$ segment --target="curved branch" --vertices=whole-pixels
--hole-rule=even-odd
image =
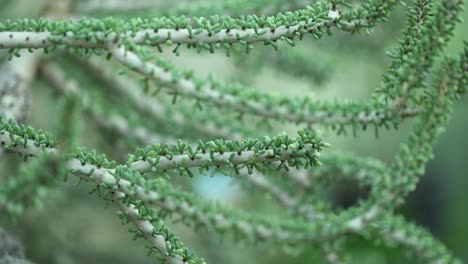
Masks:
[[[402,145],[393,163],[390,167],[393,176],[391,181],[385,180],[380,183],[372,191],[381,198],[377,201],[382,207],[394,208],[402,204],[405,198],[414,188],[419,179],[424,174],[426,163],[433,158],[434,153],[433,149],[437,140],[444,130],[439,128],[445,127],[449,120],[454,107],[454,103],[460,96],[468,79],[468,73],[467,69],[468,61],[468,43],[465,43],[465,50],[458,61],[454,60],[446,61],[443,66],[437,71],[435,75],[437,79],[434,88],[427,97],[423,104],[423,108],[420,117],[408,139],[407,143]]]
[[[129,51],[124,45],[110,47],[114,58],[126,66],[161,85],[165,86],[176,93],[205,102],[209,102],[220,107],[229,107],[241,113],[248,113],[267,118],[276,118],[296,123],[303,123],[314,124],[318,123],[331,124],[350,124],[365,125],[371,123],[380,124],[391,120],[415,116],[419,109],[408,109],[397,111],[391,107],[380,102],[352,102],[348,101],[334,102],[312,102],[306,99],[291,99],[287,98],[279,99],[266,94],[262,94],[238,85],[228,85],[212,80],[206,80],[200,81],[187,74],[186,76],[168,67],[164,68],[162,60],[159,65],[144,61],[136,53]]]

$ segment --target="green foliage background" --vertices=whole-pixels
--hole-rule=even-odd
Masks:
[[[305,95],[323,99],[346,98],[367,98],[378,84],[390,59],[384,54],[395,46],[405,22],[404,9],[398,8],[387,22],[377,27],[371,36],[358,35],[350,37],[348,33],[335,32],[334,36],[317,41],[310,38],[300,43],[295,49],[310,56],[312,64],[324,67],[321,81],[316,78],[292,77],[269,65],[258,67],[253,56],[239,55],[227,59],[223,53],[208,56],[186,51],[179,58],[169,52],[163,54],[181,68],[193,69],[201,76],[212,74],[220,78],[245,82],[252,86],[275,94],[293,96]],[[69,183],[54,191],[45,199],[41,209],[28,210],[20,225],[0,217],[0,225],[11,231],[24,243],[30,259],[38,263],[153,263],[154,259],[145,257],[144,241],[132,241],[129,233],[124,231],[112,207],[103,210],[102,200],[87,194],[90,189],[89,185],[83,184],[76,188]],[[461,258],[468,262],[468,191],[468,175],[466,167],[468,160],[468,142],[466,138],[468,131],[468,99],[466,95],[458,104],[449,126],[436,147],[435,159],[428,166],[427,172],[403,209],[404,215],[430,230]],[[318,250],[308,246],[304,251],[295,252],[295,248],[286,249],[298,255],[294,258],[281,251],[261,245],[246,245],[242,243],[234,243],[209,232],[196,233],[177,223],[174,228],[187,244],[211,263],[321,263],[322,259]],[[209,179],[199,176],[196,181],[177,179],[178,183],[188,189],[211,194],[213,198],[231,206],[281,215],[281,210],[273,200],[260,194],[246,195],[239,187],[235,180]],[[324,141],[333,143],[333,149],[344,149],[366,156],[376,157],[389,162],[410,130],[407,123],[399,130],[382,131],[377,139],[372,130],[358,135],[337,136],[331,131],[323,131]],[[389,249],[370,244],[358,238],[354,238],[346,243],[354,263],[413,263],[398,249]],[[54,119],[57,107],[56,100],[45,83],[36,83],[33,88],[33,109],[27,123],[51,132],[58,127]],[[112,146],[104,144],[99,129],[87,123],[81,129],[80,143],[112,156]],[[0,1],[0,19],[22,17],[34,12],[40,1],[18,0],[16,4],[28,6],[19,13],[4,1]],[[343,204],[349,204],[363,192],[344,184],[338,184],[332,197]],[[453,40],[446,51],[454,56],[461,51],[463,40],[468,40],[468,23],[458,24]],[[10,155],[0,158],[0,181],[17,170],[17,163],[22,162],[19,157]],[[297,128],[279,121],[271,130],[271,135],[286,129],[291,135]],[[468,10],[462,16],[468,22]],[[259,46],[255,52],[261,53],[263,48]]]

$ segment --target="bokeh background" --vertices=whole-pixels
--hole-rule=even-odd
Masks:
[[[200,76],[211,74],[222,80],[242,82],[254,88],[278,95],[295,96],[306,96],[323,99],[347,98],[356,99],[369,98],[372,92],[379,84],[390,59],[384,54],[395,47],[406,22],[404,7],[399,7],[392,15],[387,23],[379,25],[370,36],[348,34],[334,31],[332,36],[318,41],[309,36],[293,49],[309,58],[311,71],[310,75],[292,76],[279,67],[262,62],[262,56],[280,56],[259,45],[255,46],[254,55],[237,54],[228,59],[223,52],[198,54],[185,49],[178,58],[169,51],[161,54],[182,69],[192,69]],[[84,183],[76,187],[72,186],[74,181],[70,180],[61,187],[49,192],[41,207],[27,210],[24,217],[12,221],[0,215],[0,225],[18,237],[26,247],[28,258],[37,263],[154,263],[154,258],[146,256],[145,241],[133,241],[127,226],[122,226],[115,214],[116,209],[111,206],[105,209],[102,200],[87,193],[92,189],[89,184]],[[468,262],[468,169],[468,118],[468,98],[466,97],[457,104],[453,118],[436,147],[435,159],[428,164],[426,174],[401,210],[403,215],[428,229],[458,256]],[[323,263],[320,252],[311,246],[297,252],[294,247],[283,250],[267,245],[249,245],[233,242],[206,231],[196,233],[180,224],[170,224],[188,246],[207,259],[209,263]],[[260,193],[243,190],[236,179],[219,175],[212,176],[198,176],[193,179],[178,179],[178,183],[193,191],[231,207],[237,207],[286,217],[272,199]],[[337,135],[331,131],[322,131],[323,140],[332,144],[331,150],[344,150],[390,162],[411,129],[410,119],[398,131],[382,129],[377,139],[373,130],[352,135]],[[415,263],[399,250],[376,246],[359,238],[353,236],[346,245],[352,263]],[[56,99],[46,83],[39,81],[32,86],[33,96],[32,111],[27,123],[34,127],[53,132],[56,127]],[[0,2],[0,22],[9,19],[37,16],[45,1],[29,0],[4,1]],[[81,132],[80,143],[115,158],[112,146],[103,139],[98,128],[87,121]],[[352,204],[361,192],[355,186],[337,185],[331,196],[341,206]],[[463,40],[468,40],[468,24],[464,22],[457,26],[455,35],[446,50],[446,55],[455,55],[462,50]],[[13,154],[0,157],[0,182],[18,172],[17,165],[22,161]],[[271,135],[284,130],[293,135],[297,127],[278,121],[270,131]],[[464,21],[468,20],[468,11],[463,12]],[[176,5],[179,1],[171,1],[170,5]],[[94,16],[108,15],[99,13]]]

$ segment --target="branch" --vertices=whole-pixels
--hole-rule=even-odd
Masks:
[[[8,21],[4,24],[0,24],[0,48],[14,49],[19,48],[51,48],[61,45],[78,48],[106,48],[109,44],[116,43],[121,39],[125,39],[135,44],[157,46],[164,44],[168,45],[175,44],[191,44],[188,46],[201,50],[206,49],[211,51],[215,48],[222,47],[229,51],[233,44],[240,43],[246,46],[247,50],[251,49],[250,43],[261,42],[267,45],[275,45],[274,42],[280,40],[293,44],[293,40],[296,36],[301,38],[308,33],[319,39],[328,28],[333,27],[346,31],[356,31],[361,28],[370,27],[374,25],[363,23],[365,12],[350,12],[340,16],[338,11],[329,3],[319,2],[310,7],[274,16],[264,17],[248,16],[242,19],[214,16],[207,18],[162,18],[149,20],[145,19],[133,20],[128,23],[120,20],[109,18],[103,20],[93,19],[82,19],[77,22],[53,22],[46,20],[24,20],[14,23]],[[378,11],[379,20],[385,20],[385,14],[395,6],[396,1],[387,1],[392,3],[382,6]]]
[[[440,263],[447,263],[462,264],[461,260],[456,258],[452,254],[441,242],[434,238],[432,234],[426,230],[417,226],[414,224],[405,220],[402,216],[396,215],[386,215],[375,224],[371,226],[371,230],[377,233],[378,239],[384,241],[386,244],[395,246],[396,245],[400,246],[412,253],[412,255],[427,263],[435,264]]]
[[[297,123],[320,124],[342,124],[365,125],[371,123],[379,124],[417,115],[418,109],[411,109],[396,111],[389,106],[384,105],[380,102],[356,102],[344,101],[332,103],[316,101],[312,103],[309,99],[299,98],[292,99],[286,98],[276,98],[267,94],[263,94],[237,84],[231,85],[224,84],[215,80],[199,80],[189,74],[180,73],[168,66],[162,61],[158,61],[159,65],[144,61],[139,56],[122,46],[111,47],[111,51],[117,61],[148,78],[178,94],[204,102],[209,102],[216,106],[230,108],[242,113],[247,113],[266,118],[273,118]]]
[[[35,76],[38,58],[38,52],[32,54],[26,51],[22,51],[16,54],[16,55],[21,57],[12,60],[3,62],[0,68],[0,115],[2,115],[8,119],[13,119],[19,122],[23,122],[28,115],[31,102],[30,87]]]
[[[307,130],[300,130],[298,138],[291,139],[284,133],[271,138],[266,137],[262,139],[249,139],[241,142],[235,141],[227,141],[221,140],[201,142],[194,148],[189,144],[180,141],[177,145],[170,146],[155,144],[144,149],[137,149],[134,154],[129,157],[128,164],[130,167],[142,173],[153,171],[164,171],[172,169],[179,169],[179,172],[184,169],[195,167],[199,167],[206,170],[209,167],[215,167],[226,166],[232,169],[236,172],[243,167],[247,167],[250,173],[257,164],[266,168],[275,165],[278,169],[285,166],[294,167],[302,167],[317,166],[321,164],[318,159],[318,154],[322,148],[330,145],[321,142],[316,135]]]
[[[241,179],[243,179],[247,181],[256,187],[262,189],[266,193],[270,194],[279,204],[294,215],[310,221],[324,218],[324,214],[321,212],[324,206],[323,204],[318,201],[312,204],[304,204],[299,201],[296,196],[293,195],[282,188],[278,185],[273,183],[264,175],[260,173],[253,173],[250,175],[241,175]]]
[[[437,55],[448,42],[454,30],[456,23],[460,21],[460,12],[463,5],[463,0],[454,0],[452,1],[441,1],[434,4],[430,1],[423,1],[415,2],[415,7],[408,11],[409,24],[403,33],[404,37],[401,44],[395,51],[387,54],[393,59],[391,64],[384,76],[386,84],[379,89],[378,94],[386,96],[389,100],[393,100],[392,104],[397,109],[403,109],[413,105],[420,105],[421,95],[424,92],[417,92],[427,90],[424,80],[430,73],[430,69]]]
[[[247,135],[254,136],[254,131],[248,129],[244,126],[236,126],[224,117],[220,118],[219,115],[211,115],[207,113],[199,114],[194,113],[193,108],[179,105],[179,109],[175,109],[174,105],[170,105],[172,111],[168,111],[169,105],[155,97],[149,97],[142,92],[140,86],[132,79],[116,74],[116,70],[111,68],[98,58],[81,59],[78,63],[86,65],[85,69],[89,72],[105,82],[109,87],[123,96],[129,99],[133,107],[143,113],[147,114],[152,118],[168,123],[169,122],[174,123],[174,126],[185,127],[189,124],[192,123],[195,130],[202,134],[217,138],[227,138],[237,140],[243,140]],[[227,123],[231,123],[231,127],[222,126]]]
[[[435,89],[431,90],[427,97],[423,102],[423,108],[418,121],[415,125],[407,143],[402,146],[393,163],[390,167],[392,176],[392,181],[384,180],[372,190],[380,197],[377,202],[383,207],[394,208],[402,204],[406,196],[413,190],[420,176],[424,174],[426,163],[433,158],[433,149],[438,138],[444,130],[441,128],[446,126],[452,113],[455,100],[459,98],[462,85],[467,83],[468,77],[467,65],[468,57],[468,44],[465,44],[465,52],[460,57],[459,61],[450,60],[443,65],[435,75],[438,79],[435,83]]]
[[[247,55],[237,51],[234,57],[234,64],[237,72],[235,73],[236,79],[242,78],[243,82],[247,82],[256,77],[261,70],[266,67],[273,69],[275,72],[296,78],[300,78],[318,86],[323,85],[326,81],[330,80],[336,71],[335,66],[332,62],[336,62],[335,55],[327,54],[307,45],[307,50],[289,49],[282,49],[280,46],[278,50],[273,56],[271,50],[267,49],[259,49],[254,53]]]
[[[381,179],[388,169],[387,165],[376,159],[368,158],[360,158],[355,156],[357,155],[350,153],[335,153],[337,154],[332,154],[321,156],[321,162],[328,165],[326,166],[321,166],[313,171],[309,170],[306,176],[307,181],[304,180],[302,185],[305,187],[311,187],[313,182],[316,184],[328,182],[335,182],[343,178],[357,180],[360,184],[372,186]]]
[[[138,207],[133,204],[138,204],[138,201],[126,199],[125,194],[121,192],[113,192],[113,202],[119,207],[122,212],[122,216],[132,222],[138,229],[138,235],[142,235],[148,241],[152,244],[154,250],[159,253],[159,256],[164,263],[175,264],[195,263],[206,264],[206,262],[202,259],[197,259],[193,256],[189,256],[187,250],[183,248],[177,238],[172,236],[170,231],[160,219],[152,212],[142,211],[148,209],[141,205]],[[154,221],[157,224],[153,224]]]
[[[43,151],[47,153],[55,153],[56,151],[55,146],[56,142],[53,137],[46,133],[38,133],[30,126],[26,127],[23,125],[18,125],[11,119],[7,122],[4,121],[3,117],[0,116],[0,142],[1,148],[14,151],[22,155],[27,156],[36,156]]]

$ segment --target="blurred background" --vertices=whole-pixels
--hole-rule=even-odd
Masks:
[[[190,69],[200,76],[212,75],[222,80],[241,82],[253,88],[277,95],[298,96],[332,100],[338,98],[362,99],[368,98],[381,81],[381,77],[390,60],[385,54],[396,46],[406,22],[404,7],[400,6],[392,14],[388,22],[378,26],[370,36],[356,35],[334,31],[332,36],[317,41],[310,36],[299,42],[292,55],[284,53],[291,49],[285,46],[276,53],[258,44],[251,54],[237,53],[228,59],[223,52],[197,54],[190,50],[183,50],[181,56],[175,56],[169,49],[161,55],[182,69]],[[115,214],[116,209],[111,206],[105,210],[103,200],[88,194],[92,187],[85,182],[74,188],[72,178],[61,187],[49,192],[41,206],[27,210],[23,218],[13,220],[0,216],[0,225],[15,235],[25,246],[29,259],[37,263],[154,263],[154,257],[146,257],[145,241],[131,239],[132,234],[126,231],[130,226],[122,226]],[[401,211],[407,218],[428,229],[458,256],[468,262],[468,191],[468,175],[466,167],[468,160],[468,141],[464,139],[468,133],[468,98],[466,97],[457,104],[452,121],[436,146],[435,159],[428,164],[426,174]],[[280,250],[270,245],[249,245],[233,242],[206,231],[196,233],[182,225],[169,223],[186,244],[210,263],[323,263],[319,249],[308,247],[297,251],[292,248]],[[218,175],[213,177],[200,175],[192,179],[176,179],[177,183],[193,191],[231,207],[283,216],[281,208],[275,205],[275,201],[259,192],[243,188],[235,178]],[[377,139],[373,130],[352,135],[336,135],[334,131],[321,130],[323,140],[332,144],[330,151],[342,150],[390,162],[411,129],[411,120],[407,120],[398,131],[382,129]],[[56,122],[57,98],[45,81],[36,81],[32,88],[33,96],[32,109],[26,123],[53,133],[57,128]],[[346,244],[351,263],[415,263],[399,250],[377,246],[357,237],[351,237]],[[28,17],[37,17],[45,1],[33,0],[0,1],[0,21]],[[114,145],[103,138],[98,127],[94,124],[87,122],[81,126],[79,143],[117,160],[123,159],[114,153]],[[154,16],[151,10],[137,11],[130,13],[121,10],[111,13],[93,8],[86,10],[88,1],[74,1],[73,6],[82,12],[73,17],[88,16],[101,17],[110,15],[126,17],[136,14],[142,16]],[[356,186],[342,184],[333,189],[332,197],[342,206],[353,204],[361,192]],[[462,50],[463,40],[468,40],[468,24],[464,22],[457,26],[455,34],[446,50],[446,55],[455,55]],[[17,172],[21,158],[11,154],[0,157],[0,183]],[[298,127],[279,121],[273,124],[271,129],[258,128],[273,135],[284,130],[293,136]],[[161,6],[170,10],[167,14],[183,12],[173,6],[190,4],[197,1],[161,1]],[[280,60],[286,56],[297,56],[307,60],[307,65],[287,64],[291,59]],[[210,15],[210,7],[196,11],[196,15]],[[180,135],[191,136],[189,131],[180,131]],[[468,11],[463,12],[464,21],[468,20]],[[190,103],[182,100],[179,104]],[[244,126],[256,126],[249,123]]]

